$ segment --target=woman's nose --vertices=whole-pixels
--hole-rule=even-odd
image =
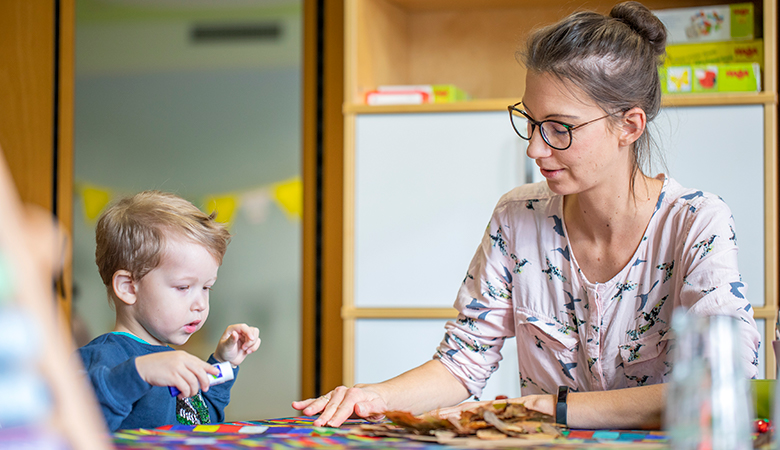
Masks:
[[[528,157],[534,160],[550,156],[552,153],[552,149],[542,138],[540,130],[537,127],[532,134],[527,147],[526,152]]]

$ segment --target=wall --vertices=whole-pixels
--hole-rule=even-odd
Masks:
[[[74,240],[74,312],[84,320],[89,338],[111,330],[114,318],[94,262],[94,220],[86,216],[84,188],[92,186],[114,198],[149,188],[174,192],[202,207],[205,196],[227,194],[240,201],[245,193],[265,193],[268,203],[251,210],[260,215],[249,218],[247,205],[239,205],[231,223],[232,239],[211,298],[211,313],[205,327],[190,340],[185,349],[205,359],[212,352],[222,331],[231,323],[245,322],[260,328],[262,343],[259,351],[243,363],[226,419],[247,420],[291,415],[290,401],[299,398],[300,370],[300,277],[301,231],[300,218],[275,202],[273,193],[277,183],[300,177],[301,157],[301,57],[300,2],[225,2],[230,8],[218,10],[193,3],[161,2],[165,7],[128,7],[120,1],[108,2],[89,0],[77,4],[75,147]],[[280,23],[281,37],[273,41],[253,40],[194,44],[188,39],[192,25],[208,23]]]

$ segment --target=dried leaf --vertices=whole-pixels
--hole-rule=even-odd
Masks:
[[[386,417],[394,423],[408,431],[418,434],[432,435],[435,430],[449,430],[461,436],[476,435],[481,438],[490,439],[497,438],[496,433],[506,436],[528,438],[530,434],[536,437],[553,438],[561,435],[559,425],[555,424],[552,416],[528,409],[521,403],[498,402],[471,410],[463,411],[459,418],[449,417],[445,419],[429,414],[415,416],[408,412],[392,411],[386,413]]]
[[[507,435],[493,428],[483,429],[477,430],[476,435],[479,439],[488,440],[495,440],[506,439]]]
[[[431,434],[432,431],[442,429],[451,429],[452,425],[449,421],[438,417],[427,414],[420,416],[415,416],[408,412],[404,411],[388,411],[384,415],[395,424],[418,434]]]

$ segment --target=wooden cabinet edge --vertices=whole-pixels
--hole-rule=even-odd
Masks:
[[[497,99],[475,100],[463,102],[418,104],[412,105],[387,105],[343,104],[343,114],[372,114],[462,112],[495,111],[505,111],[507,106],[517,102],[518,98],[507,98],[505,99]],[[667,95],[663,97],[663,107],[702,106],[735,105],[778,104],[778,93],[770,92],[754,93],[702,94],[691,94]]]
[[[453,308],[376,308],[344,307],[342,310],[342,318],[345,319],[453,319],[457,317],[457,311]]]

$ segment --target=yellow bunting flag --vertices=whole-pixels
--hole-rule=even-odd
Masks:
[[[95,221],[97,218],[106,206],[111,200],[112,196],[111,191],[94,185],[83,184],[79,189],[83,200],[85,217],[86,217],[87,221]]]
[[[301,178],[296,177],[274,185],[274,198],[281,208],[287,215],[291,219],[301,219],[303,207],[303,188]]]
[[[236,195],[232,194],[227,195],[206,197],[205,203],[206,207],[205,212],[210,214],[212,211],[216,211],[216,221],[227,224],[231,222],[234,214],[238,206],[238,199]]]

